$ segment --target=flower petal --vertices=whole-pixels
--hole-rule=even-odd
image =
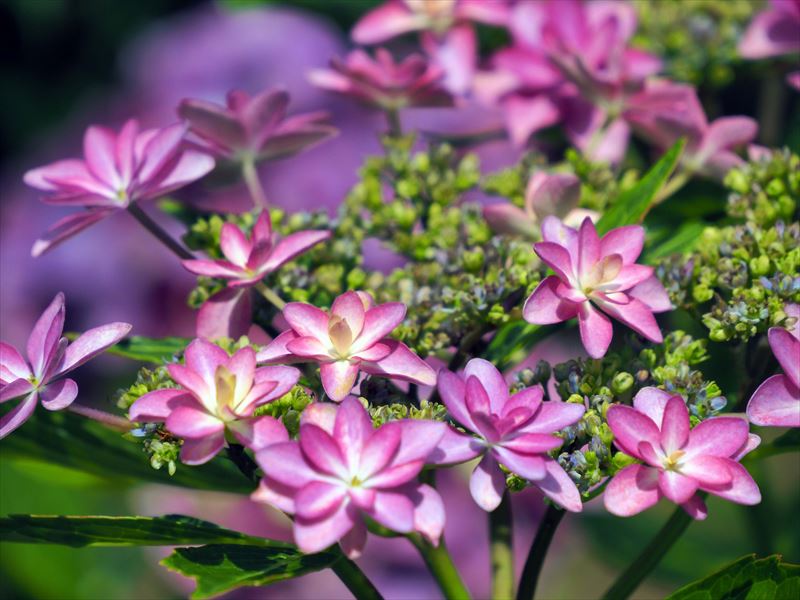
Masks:
[[[354,452],[351,470],[357,470],[359,479],[366,480],[381,471],[392,462],[399,448],[401,439],[401,425],[391,421],[373,432],[365,443]],[[343,440],[338,439],[340,446]],[[352,402],[358,402],[354,398]]]
[[[362,464],[374,458],[381,462],[380,458],[366,456],[365,444],[378,433],[374,428],[372,420],[366,410],[356,398],[349,397],[344,399],[336,412],[332,436],[336,441],[350,472],[354,472],[359,469],[359,460]],[[399,431],[396,435],[396,445],[399,445]],[[377,441],[375,450],[380,449],[382,445]],[[390,432],[388,437],[393,437]]]
[[[12,346],[4,342],[0,342],[0,383],[7,384],[19,379],[28,379],[33,375],[27,363],[17,350]]]
[[[580,305],[576,303],[561,297],[555,292],[562,283],[557,276],[549,276],[542,280],[526,301],[523,307],[523,318],[530,323],[543,325],[561,322],[577,316]]]
[[[335,423],[338,412],[338,408],[335,404],[324,402],[313,402],[304,409],[300,416],[300,425],[309,424],[314,425],[322,429],[332,436],[335,436]]]
[[[408,8],[404,3],[387,2],[367,12],[360,18],[351,31],[351,38],[358,44],[368,45],[382,42],[399,35],[424,27],[424,20]]]
[[[575,280],[576,275],[572,257],[565,247],[552,242],[545,241],[534,244],[534,250],[541,260],[555,272],[557,277],[564,283],[569,284]]]
[[[761,494],[758,486],[744,467],[740,464],[732,460],[727,460],[727,467],[732,477],[731,482],[723,486],[715,486],[703,485],[702,489],[722,498],[741,504],[748,505],[753,505],[758,504],[761,500]]]
[[[771,348],[783,371],[793,384],[795,388],[800,388],[800,340],[785,329],[774,327],[768,331],[768,337]]]
[[[252,302],[250,290],[241,288],[226,288],[215,294],[204,303],[198,312],[196,330],[199,337],[210,339],[228,338],[237,339],[241,336],[246,334],[251,324],[252,314]]]
[[[635,298],[631,297],[624,293],[613,293],[609,294],[595,293],[592,298],[606,314],[610,315],[649,340],[660,344],[663,340],[663,336],[650,308]]]
[[[328,231],[301,231],[289,235],[277,242],[266,260],[260,268],[261,272],[271,272],[303,253],[312,247],[322,242],[331,238],[332,232]]]
[[[190,272],[197,275],[209,277],[228,279],[241,277],[245,275],[245,271],[239,267],[225,260],[204,260],[195,259],[191,260],[181,260],[182,266]]]
[[[571,512],[581,512],[583,507],[580,494],[575,484],[557,461],[549,458],[545,458],[546,477],[533,483],[554,502],[565,509]]]
[[[330,360],[331,356],[328,347],[324,346],[316,337],[306,336],[301,337],[295,337],[286,343],[286,348],[287,352],[299,358],[320,361]]]
[[[295,510],[298,517],[305,519],[319,519],[326,518],[339,509],[347,494],[345,486],[320,481],[313,481],[300,488],[294,498],[295,504]]]
[[[732,461],[729,459],[706,455],[693,457],[689,460],[683,461],[680,468],[681,473],[697,481],[700,485],[719,486],[723,486],[729,484],[732,480],[732,476],[727,465]]]
[[[385,303],[374,307],[367,310],[364,318],[363,327],[351,346],[351,352],[356,353],[367,349],[390,334],[404,319],[406,312],[406,306],[401,303]]]
[[[436,372],[424,361],[415,354],[403,343],[388,339],[384,342],[390,349],[390,353],[384,358],[378,361],[362,363],[362,367],[365,372],[375,375],[381,375],[393,379],[398,379],[422,385],[433,386],[436,382]]]
[[[201,137],[211,142],[216,146],[220,146],[228,150],[240,149],[246,146],[244,128],[232,112],[221,106],[203,100],[184,99],[178,107],[178,115],[189,122],[191,131]]]
[[[446,516],[444,504],[440,495],[435,489],[425,483],[416,487],[409,496],[414,504],[414,530],[420,533],[433,545],[437,547],[444,529]]]
[[[518,453],[505,447],[496,446],[491,451],[492,456],[501,464],[519,476],[530,481],[538,481],[542,479],[546,476],[545,459],[543,456]]]
[[[476,442],[475,438],[469,435],[456,431],[453,427],[448,425],[445,430],[444,434],[433,451],[429,455],[427,461],[432,464],[447,465],[462,463],[472,459],[480,455],[485,449]]]
[[[176,436],[188,439],[200,439],[222,434],[224,430],[224,425],[222,421],[216,417],[211,415],[195,406],[182,405],[177,407],[171,412],[166,421],[165,425],[168,430]]]
[[[183,463],[189,465],[198,465],[206,463],[210,460],[224,447],[225,443],[224,434],[221,432],[198,439],[186,439],[181,447],[180,458]]]
[[[116,133],[106,127],[90,126],[85,132],[83,144],[84,155],[88,168],[95,177],[113,189],[119,186],[122,182],[118,173],[115,160],[116,146]]]
[[[354,291],[348,291],[335,299],[331,307],[331,316],[336,316],[345,321],[351,333],[351,339],[356,339],[359,335],[364,327],[365,315],[365,307],[359,295]]]
[[[322,472],[344,480],[348,480],[348,470],[338,444],[334,438],[322,429],[314,425],[305,424],[300,427],[299,443],[304,456],[311,466]]]
[[[613,327],[609,319],[588,302],[583,302],[578,311],[578,319],[580,335],[583,345],[589,355],[593,358],[602,358],[605,354],[611,342],[613,334]]]
[[[464,375],[468,382],[470,377],[476,377],[488,395],[490,406],[490,412],[494,414],[500,414],[509,399],[508,386],[503,376],[495,366],[490,362],[484,359],[478,358],[474,358],[467,363],[464,371]],[[469,391],[469,382],[467,385],[467,391]]]
[[[5,402],[28,394],[34,390],[33,386],[27,378],[19,378],[1,386],[0,387],[0,402]]]
[[[690,431],[689,413],[685,403],[682,397],[676,395],[669,399],[666,405],[661,426],[661,445],[664,451],[668,455],[684,447],[688,440]]]
[[[420,460],[424,462],[430,462],[430,457],[435,451],[449,427],[444,423],[429,420],[401,419],[394,422],[394,426],[400,428],[400,446],[392,462],[393,466],[407,462]]]
[[[346,360],[340,360],[335,362],[325,363],[320,365],[320,371],[321,381],[325,392],[331,400],[339,402],[349,395],[355,385],[360,369],[358,364],[352,363]]]
[[[648,307],[654,313],[666,312],[674,308],[664,286],[655,275],[635,285],[636,286],[626,291],[627,295],[638,300]]]
[[[249,419],[242,419],[230,422],[228,426],[240,443],[256,452],[270,445],[289,441],[288,431],[279,420],[267,415],[262,416]]]
[[[464,380],[458,375],[445,369],[441,369],[438,374],[438,381],[437,388],[442,399],[451,417],[465,427],[473,431],[477,430],[476,426],[472,420],[466,405],[466,388]]]
[[[633,405],[636,410],[650,418],[661,430],[662,427],[663,417],[666,406],[668,402],[673,396],[673,394],[655,387],[649,386],[640,390],[635,396],[633,400]]]
[[[668,470],[659,471],[659,489],[664,496],[676,504],[682,504],[688,501],[695,493],[698,490],[699,484],[695,479],[674,471]]]
[[[292,352],[287,348],[291,342],[299,337],[293,330],[289,329],[281,333],[274,339],[265,346],[259,350],[256,356],[257,364],[267,363],[286,362],[288,358],[292,357]]]
[[[680,506],[695,520],[704,520],[708,514],[707,507],[704,500],[697,494]]]
[[[273,480],[268,477],[262,477],[258,487],[249,497],[255,502],[263,503],[271,505],[288,514],[294,514],[295,510],[294,497],[297,490]]]
[[[271,381],[277,384],[266,396],[261,398],[258,403],[259,405],[275,399],[279,398],[289,392],[297,383],[301,374],[298,369],[288,366],[279,365],[256,368],[254,375],[254,384],[261,385]]]
[[[297,518],[294,524],[294,539],[300,549],[305,553],[316,553],[326,549],[330,545],[336,542],[345,535],[353,528],[355,520],[359,518],[354,508],[347,502],[342,502],[338,510],[328,517],[316,520]]]
[[[426,462],[422,460],[415,461],[407,461],[384,469],[369,479],[368,482],[369,487],[373,489],[389,489],[401,486],[416,478]]]
[[[198,338],[192,341],[187,347],[184,355],[186,367],[201,377],[210,390],[216,387],[215,381],[217,369],[221,366],[228,366],[229,356],[227,352],[215,344],[203,339]]]
[[[747,417],[754,424],[762,426],[783,427],[800,427],[800,390],[794,386],[788,377],[784,375],[775,375],[765,380],[756,390],[747,405]]]
[[[367,539],[367,528],[365,523],[360,519],[356,519],[351,530],[342,537],[339,542],[342,551],[349,559],[354,560],[361,555]]]
[[[634,264],[641,253],[644,243],[644,228],[638,225],[629,225],[613,229],[604,235],[600,242],[600,255],[605,256],[614,254],[618,254],[622,257],[624,266]]]
[[[524,433],[503,441],[501,446],[519,454],[526,455],[531,455],[544,454],[560,447],[563,443],[562,439],[554,435],[538,433]]]
[[[222,227],[220,235],[220,247],[225,257],[236,266],[243,267],[247,265],[248,258],[252,249],[252,245],[241,230],[235,225],[231,223],[225,223]]]
[[[376,493],[374,506],[369,512],[370,516],[383,526],[399,533],[410,533],[414,528],[414,504],[406,494],[388,491],[380,491]]]
[[[71,379],[63,379],[49,384],[45,387],[40,389],[39,393],[42,405],[48,410],[54,411],[61,410],[69,406],[76,399],[78,392],[78,387],[75,381]]]
[[[282,314],[290,326],[298,335],[315,337],[324,345],[329,345],[330,341],[328,333],[328,327],[329,317],[325,312],[318,308],[308,304],[294,302],[290,302],[285,307]]]
[[[523,426],[519,431],[526,433],[537,433],[548,434],[557,432],[579,421],[585,412],[584,405],[557,401],[548,401],[541,404],[534,416],[533,420]]]
[[[309,464],[301,450],[300,445],[294,441],[268,445],[255,453],[256,461],[267,477],[281,484],[294,488],[299,488],[308,483],[320,479],[319,475]]]
[[[603,495],[605,508],[612,514],[623,517],[633,516],[655,505],[661,497],[658,485],[658,470],[643,465],[635,464],[624,468],[613,477],[607,486]]]
[[[748,439],[749,428],[746,420],[742,418],[725,416],[711,418],[701,422],[691,430],[688,443],[685,448],[687,455],[708,455],[726,458],[735,455],[744,446]]]
[[[607,422],[614,435],[614,442],[621,451],[632,456],[639,457],[638,446],[640,442],[647,442],[654,447],[660,447],[661,432],[654,422],[647,416],[628,406],[616,404],[609,407],[607,414]]]
[[[82,334],[66,348],[63,361],[58,371],[59,374],[67,373],[114,345],[126,336],[133,327],[129,323],[116,322],[90,329]]]
[[[37,392],[32,392],[18,403],[12,410],[0,417],[0,439],[4,438],[24,423],[33,413],[36,407],[38,396]]]
[[[64,305],[64,293],[58,293],[36,322],[27,341],[27,354],[34,374],[40,377],[44,374],[44,370],[50,362],[62,336],[65,310]]]
[[[183,389],[168,388],[152,391],[142,396],[133,403],[129,410],[129,420],[136,422],[160,422],[165,421],[172,411],[179,405],[189,403],[196,403],[193,397]]]
[[[486,454],[472,473],[470,480],[470,491],[473,498],[478,505],[485,511],[490,512],[496,509],[499,505],[506,490],[505,477],[495,459],[490,454]]]

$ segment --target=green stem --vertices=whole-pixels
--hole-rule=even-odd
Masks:
[[[530,600],[534,598],[538,581],[548,549],[558,527],[566,512],[554,505],[549,505],[547,510],[541,521],[523,569],[517,594],[517,600]]]
[[[343,555],[331,567],[334,572],[354,596],[356,600],[383,600],[383,597],[374,585],[354,562]]]
[[[261,184],[255,164],[254,158],[244,158],[241,163],[242,171],[242,176],[246,184],[256,209],[260,211],[266,209],[268,206],[266,195]]]
[[[492,599],[497,600],[510,600],[514,594],[515,577],[512,544],[512,510],[509,492],[505,492],[498,508],[488,514],[492,576]]]
[[[402,127],[398,109],[388,109],[385,111],[388,127],[388,135],[395,138],[401,137],[402,133]]]
[[[678,507],[670,518],[633,563],[621,574],[603,596],[603,600],[623,600],[629,597],[656,566],[680,537],[693,520],[682,508]]]
[[[263,282],[258,282],[255,286],[257,290],[261,293],[264,298],[272,304],[280,311],[282,311],[286,305],[286,302],[279,297],[276,293],[266,286]]]
[[[172,238],[165,230],[148,215],[135,203],[130,203],[126,210],[146,229],[182,260],[190,260],[195,257],[179,243]]]
[[[442,540],[436,548],[426,541],[418,534],[414,533],[407,537],[418,550],[440,588],[446,600],[469,600],[470,596]]]

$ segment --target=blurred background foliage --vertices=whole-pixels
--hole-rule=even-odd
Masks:
[[[0,104],[0,161],[26,152],[52,128],[62,122],[85,97],[115,88],[120,79],[119,50],[140,32],[170,16],[209,3],[196,0],[3,0],[0,4]],[[783,82],[780,67],[742,62],[735,57],[735,40],[759,3],[745,0],[654,1],[640,4],[641,25],[636,41],[668,59],[666,72],[673,77],[696,84],[710,117],[722,114],[751,114],[760,118],[763,142],[800,147],[800,110]],[[773,458],[753,468],[766,501],[754,510],[711,499],[709,520],[691,526],[637,597],[659,597],[749,552],[782,553],[789,562],[800,562],[800,492],[797,485],[800,463],[796,454]],[[0,546],[0,598],[85,598],[89,599],[170,598],[182,595],[160,572],[155,553],[138,549],[82,549],[14,544]],[[571,519],[556,539],[556,549],[544,569],[542,597],[581,598],[596,595],[641,548],[672,512],[672,507],[663,505],[631,519],[618,519],[597,508]],[[0,460],[0,513],[129,515],[137,510],[130,487],[73,471],[29,461]],[[359,16],[378,2],[372,0],[296,0],[285,4],[324,16],[345,34]],[[708,200],[701,183],[688,187],[680,202],[661,209],[672,220],[722,213],[722,205]],[[703,368],[709,379],[728,382],[727,389],[736,390],[735,374],[721,352]],[[480,31],[482,49],[502,45],[505,33],[489,29]],[[270,3],[266,0],[223,0],[217,3],[229,11]],[[93,389],[104,394],[124,382],[101,380]],[[764,76],[767,91],[755,82]]]

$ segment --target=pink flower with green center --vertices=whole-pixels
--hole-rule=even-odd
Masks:
[[[253,417],[256,408],[273,401],[288,393],[299,379],[300,373],[294,367],[280,366],[256,368],[255,352],[249,347],[242,348],[231,356],[221,348],[205,340],[195,339],[185,350],[185,364],[168,364],[167,369],[170,376],[180,387],[155,390],[139,398],[130,408],[129,417],[132,422],[164,422],[167,430],[184,440],[181,450],[181,460],[187,464],[202,464],[212,459],[226,444],[226,431],[244,445],[256,450],[269,444],[284,441],[289,438],[280,422],[269,416]]]
[[[506,477],[500,465],[528,480],[556,503],[568,510],[578,512],[582,510],[582,502],[576,486],[561,466],[547,454],[560,447],[564,441],[553,434],[579,421],[585,410],[583,405],[561,402],[542,402],[543,392],[540,386],[524,389],[511,396],[502,374],[489,362],[476,357],[467,363],[463,377],[446,370],[440,370],[438,378],[438,390],[451,416],[462,426],[476,435],[463,434],[450,427],[430,459],[438,464],[452,464],[483,457],[471,475],[470,492],[476,503],[485,511],[493,511],[500,503],[506,488]]]
[[[282,312],[290,327],[261,350],[257,356],[258,363],[280,363],[288,360],[319,363],[322,385],[329,398],[338,402],[351,393],[360,372],[425,385],[435,385],[436,377],[434,370],[416,355],[404,344],[386,337],[403,321],[407,308],[401,303],[389,303],[373,306],[372,298],[364,292],[349,291],[336,298],[329,313],[311,305],[302,303],[288,303]]]
[[[66,159],[28,171],[24,177],[25,184],[48,193],[44,202],[62,206],[83,207],[85,211],[65,217],[49,229],[45,235],[34,244],[32,254],[37,256],[100,220],[120,210],[127,208],[130,203],[159,197],[202,178],[214,168],[214,161],[209,155],[187,147],[184,142],[185,126],[178,124],[161,129],[140,130],[139,123],[132,119],[127,122],[118,133],[104,127],[92,126],[87,129],[84,138],[84,159]]]
[[[760,502],[761,496],[757,485],[738,460],[761,443],[758,436],[750,435],[747,420],[735,417],[716,417],[705,420],[691,430],[688,410],[683,398],[649,386],[639,391],[635,397],[633,406],[613,405],[607,411],[607,421],[615,437],[614,443],[623,452],[644,462],[625,467],[612,478],[604,493],[605,507],[617,516],[631,516],[653,506],[663,497],[683,507],[694,519],[703,519],[708,515],[705,503],[696,493],[704,491],[740,504],[753,505]]]
[[[653,268],[635,263],[643,247],[644,229],[635,225],[616,228],[600,238],[591,219],[586,218],[578,230],[565,226],[556,217],[548,217],[542,223],[542,236],[544,241],[534,245],[534,249],[544,263],[555,271],[555,275],[546,277],[525,302],[522,315],[528,322],[541,325],[561,322],[577,316],[583,345],[592,358],[601,358],[605,354],[611,342],[613,331],[612,323],[605,315],[610,315],[651,341],[660,343],[663,338],[653,313],[669,310],[671,305],[665,290],[653,274]]]
[[[328,123],[328,114],[323,112],[308,113],[287,117],[289,96],[284,90],[267,90],[251,97],[245,91],[235,90],[228,93],[226,106],[196,99],[182,100],[177,113],[189,122],[191,132],[203,140],[211,152],[222,157],[235,160],[259,161],[280,159],[299,153],[337,134],[337,130]]]
[[[132,329],[130,324],[118,322],[97,327],[83,333],[71,343],[62,335],[65,317],[64,295],[60,292],[38,319],[27,341],[27,361],[9,344],[0,341],[0,403],[23,397],[19,404],[0,418],[0,440],[24,423],[33,414],[38,399],[47,410],[60,410],[68,407],[77,398],[78,390],[76,382],[63,376],[118,342]]]
[[[444,528],[445,515],[442,500],[433,487],[417,482],[417,477],[445,431],[446,425],[440,422],[404,419],[389,422],[375,429],[369,414],[355,397],[347,397],[340,406],[327,403],[312,403],[302,413],[298,440],[269,445],[256,453],[256,459],[264,474],[259,489],[251,496],[254,500],[270,504],[294,516],[294,538],[299,548],[306,553],[320,552],[338,541],[347,555],[352,558],[359,556],[366,542],[365,515],[392,531],[405,534],[417,531],[436,545]]]
[[[795,319],[792,329],[788,330],[778,327],[770,328],[768,335],[770,346],[784,373],[771,376],[762,383],[750,399],[746,409],[749,420],[754,424],[762,426],[793,427],[800,427],[800,305],[793,304],[785,307],[785,311],[788,316]]]

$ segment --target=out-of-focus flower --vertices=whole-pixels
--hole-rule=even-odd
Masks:
[[[265,474],[258,489],[252,496],[254,500],[268,503],[294,516],[294,538],[300,549],[309,553],[318,552],[338,541],[347,555],[352,558],[359,556],[366,542],[367,530],[363,515],[398,533],[418,531],[436,545],[443,530],[445,517],[442,499],[432,487],[417,482],[416,478],[444,433],[446,425],[439,422],[420,420],[396,420],[375,429],[368,413],[355,397],[348,397],[338,406],[327,403],[314,403],[303,411],[298,440],[270,445],[256,453],[256,459]]]
[[[289,95],[285,91],[270,89],[262,92],[252,97],[244,91],[238,90],[231,91],[227,97],[227,107],[197,99],[184,99],[178,109],[178,114],[189,122],[191,132],[199,136],[213,153],[225,158],[243,161],[259,161],[280,159],[296,154],[336,134],[337,130],[328,123],[328,114],[324,112],[309,113],[286,117]]]
[[[290,327],[261,350],[256,357],[259,363],[279,363],[288,360],[319,362],[323,389],[333,401],[340,401],[348,395],[354,386],[360,372],[432,386],[436,378],[434,370],[416,355],[404,344],[386,337],[404,320],[406,308],[402,303],[388,303],[374,306],[372,298],[364,292],[349,291],[335,299],[329,313],[308,304],[290,302],[283,310],[283,315]]]
[[[294,367],[278,366],[256,368],[255,352],[249,347],[242,348],[231,356],[221,348],[205,340],[195,339],[185,350],[185,365],[167,364],[168,375],[182,387],[155,390],[144,395],[130,407],[129,420],[141,422],[165,422],[166,429],[184,440],[181,450],[181,460],[187,464],[203,464],[215,456],[225,445],[225,431],[230,431],[242,444],[257,450],[269,444],[288,440],[288,435],[278,420],[269,416],[253,417],[255,409],[284,395],[295,385],[301,373]]]
[[[660,343],[663,338],[653,313],[669,310],[671,305],[665,289],[653,275],[653,268],[635,263],[643,247],[644,229],[635,225],[615,228],[600,239],[590,218],[585,219],[578,230],[567,227],[554,217],[547,217],[542,224],[543,241],[534,245],[535,252],[557,275],[546,277],[526,301],[522,314],[528,322],[542,325],[560,322],[577,316],[582,342],[590,357],[599,358],[605,354],[612,339],[613,329],[611,322],[603,313],[610,315],[653,342]]]
[[[795,319],[791,331],[778,327],[771,328],[768,332],[769,343],[775,357],[783,369],[784,374],[773,375],[764,381],[754,393],[747,405],[747,414],[750,421],[756,425],[784,427],[800,427],[800,306],[795,304],[785,307],[786,314]]]
[[[800,53],[800,0],[770,0],[768,8],[757,14],[744,33],[739,44],[739,54],[745,58],[757,59],[790,54]],[[800,91],[800,71],[791,73],[788,77],[788,83]]]
[[[24,177],[25,184],[48,193],[44,200],[52,204],[87,208],[84,212],[69,216],[57,222],[33,245],[32,254],[37,256],[98,221],[134,202],[162,196],[201,178],[213,169],[214,161],[209,155],[186,147],[184,142],[185,126],[178,124],[165,128],[140,131],[138,122],[132,119],[125,124],[118,134],[106,127],[90,126],[84,135],[84,159],[65,159],[27,172]]]
[[[396,36],[415,31],[422,32],[422,47],[446,73],[445,86],[451,93],[460,94],[466,92],[470,86],[477,59],[477,41],[472,21],[501,26],[507,25],[510,17],[509,4],[504,0],[493,0],[489,2],[481,0],[391,0],[369,12],[357,22],[351,33],[353,40],[360,44],[374,44],[383,42]]]
[[[375,53],[375,60],[362,50],[353,50],[344,61],[335,58],[331,60],[331,70],[313,70],[309,75],[309,80],[319,87],[353,97],[368,104],[387,111],[396,111],[404,108],[413,107],[451,106],[453,102],[452,96],[441,86],[443,72],[439,67],[429,64],[425,58],[419,55],[409,55],[399,63],[395,62],[388,50],[379,47]]]
[[[487,511],[493,511],[500,503],[506,488],[505,475],[499,465],[530,481],[555,502],[566,509],[577,512],[582,510],[582,502],[576,486],[556,460],[546,454],[561,446],[564,441],[552,434],[580,420],[585,410],[583,405],[560,402],[542,402],[543,390],[538,386],[524,389],[511,396],[501,373],[488,361],[476,358],[469,361],[464,371],[464,378],[446,370],[440,370],[438,380],[438,390],[451,416],[478,437],[460,433],[450,427],[430,459],[440,464],[450,464],[483,457],[473,472],[470,481],[471,494],[476,503]]]
[[[575,175],[558,173],[552,174],[540,170],[531,176],[526,189],[524,210],[510,203],[495,204],[484,207],[483,216],[495,232],[505,234],[516,234],[531,238],[537,237],[541,221],[548,216],[554,216],[563,220],[566,225],[578,226],[586,216],[596,217],[595,213],[577,208],[580,197],[581,185],[579,180]]]
[[[86,331],[71,343],[62,335],[65,316],[64,295],[59,293],[41,315],[30,334],[26,349],[28,360],[24,359],[16,349],[8,344],[0,341],[0,403],[24,396],[18,405],[0,418],[0,440],[20,426],[32,415],[38,399],[47,410],[60,410],[70,406],[77,396],[78,390],[76,382],[63,376],[121,340],[131,330],[131,325],[119,322],[100,326]]]
[[[607,421],[615,437],[614,442],[621,451],[644,462],[627,466],[614,476],[604,492],[605,507],[617,516],[630,516],[652,507],[662,496],[679,505],[694,519],[704,519],[707,515],[706,505],[696,492],[704,491],[740,504],[751,505],[759,503],[761,496],[757,485],[738,461],[761,442],[758,436],[750,435],[747,420],[735,417],[712,417],[690,429],[689,413],[683,399],[660,389],[651,387],[640,390],[634,399],[634,406],[614,405],[607,410]]]

